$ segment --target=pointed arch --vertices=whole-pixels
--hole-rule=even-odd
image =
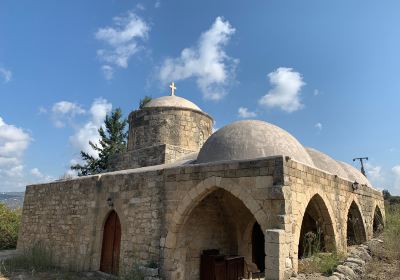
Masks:
[[[218,249],[220,254],[235,255],[244,255],[246,261],[252,262],[251,241],[252,234],[248,232],[249,221],[252,220],[251,229],[256,221],[260,226],[263,234],[267,226],[267,216],[262,207],[245,188],[230,178],[211,177],[204,180],[186,194],[172,216],[171,222],[167,227],[167,232],[164,249],[165,254],[169,259],[164,262],[171,275],[171,279],[187,279],[198,278],[200,263],[200,255],[208,249]],[[240,245],[241,243],[250,245],[250,249]]]
[[[115,210],[111,210],[107,215],[103,225],[103,233],[101,254],[100,267],[100,271],[116,275],[118,275],[119,267],[120,252],[121,242],[121,225],[119,217]]]
[[[352,199],[350,206],[347,208],[346,225],[346,234],[347,246],[356,245],[365,242],[367,237],[366,232],[364,220],[359,205],[356,201],[356,199]]]
[[[312,253],[316,250],[325,251],[332,251],[336,249],[336,241],[337,236],[335,227],[333,223],[334,218],[332,209],[330,207],[328,202],[319,193],[315,193],[309,200],[305,208],[302,212],[300,225],[302,226],[295,235],[298,243],[298,257],[306,256]]]
[[[379,206],[377,204],[375,207],[373,221],[373,236],[377,236],[378,235],[383,231],[384,225],[384,219],[381,211]]]

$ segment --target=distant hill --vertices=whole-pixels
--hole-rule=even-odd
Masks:
[[[6,205],[10,208],[14,209],[18,208],[22,208],[24,199],[24,192],[0,192],[0,203],[2,203]]]

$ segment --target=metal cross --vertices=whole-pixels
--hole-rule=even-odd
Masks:
[[[177,88],[176,89],[175,84],[176,83],[172,82],[169,87],[171,88],[171,96],[174,96],[175,95],[175,91]]]
[[[364,167],[364,163],[363,160],[368,160],[368,157],[361,157],[357,158],[353,158],[353,161],[359,160],[361,164],[361,173],[366,177],[367,177],[366,174]]]

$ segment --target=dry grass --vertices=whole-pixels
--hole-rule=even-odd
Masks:
[[[334,253],[317,253],[310,257],[299,260],[299,273],[303,273],[307,274],[314,273],[321,273],[327,276],[331,275],[336,267],[343,261],[345,256],[340,254]]]

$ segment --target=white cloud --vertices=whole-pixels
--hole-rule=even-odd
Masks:
[[[318,89],[314,89],[313,95],[316,96],[320,95],[320,91]]]
[[[55,103],[52,107],[51,112],[52,110],[52,119],[55,126],[59,128],[64,127],[66,122],[69,121],[77,115],[85,114],[85,110],[79,105],[78,104],[66,101],[62,101]]]
[[[12,77],[12,72],[9,70],[2,67],[0,67],[0,77],[3,79],[4,83],[7,83],[11,81]]]
[[[217,100],[221,99],[227,93],[226,88],[230,82],[234,79],[236,67],[238,60],[230,57],[226,54],[224,48],[228,43],[235,30],[228,21],[224,21],[222,17],[217,17],[211,28],[202,34],[199,39],[197,46],[190,48],[186,48],[182,50],[180,57],[174,58],[166,58],[159,70],[159,79],[165,84],[171,81],[176,81],[191,78],[195,78],[198,86],[206,99]]]
[[[24,166],[22,162],[24,153],[32,140],[31,136],[25,131],[23,129],[7,123],[0,117],[0,181],[1,179],[0,190],[15,190],[26,185],[23,176]]]
[[[270,91],[259,100],[259,103],[269,108],[278,108],[289,113],[296,111],[302,108],[303,106],[300,99],[300,90],[305,84],[301,75],[299,72],[295,72],[292,68],[281,67],[276,70],[268,74],[269,81],[273,87]]]
[[[47,182],[52,181],[55,179],[51,176],[45,175],[37,168],[34,168],[30,170],[30,174],[36,178],[41,182]],[[35,181],[37,181],[36,179]]]
[[[30,135],[22,129],[18,128],[13,125],[6,124],[0,116],[0,159],[11,158],[15,157],[17,158],[21,156],[28,146],[31,141]]]
[[[103,74],[106,80],[112,80],[114,76],[114,68],[109,65],[102,65],[101,69],[102,69]]]
[[[372,163],[367,162],[365,165],[365,167],[368,178],[375,182],[379,184],[382,180],[383,179],[382,168],[381,166],[370,164]]]
[[[395,178],[394,182],[393,189],[399,196],[400,192],[400,165],[396,165],[391,169],[393,174],[394,174]]]
[[[33,168],[33,170],[32,168],[30,172],[33,176],[38,177],[39,177],[39,178],[43,176],[43,175],[38,168]]]
[[[323,126],[320,122],[318,122],[313,126],[320,131],[322,130]]]
[[[99,141],[99,137],[98,130],[104,124],[104,120],[107,114],[111,112],[112,108],[112,104],[103,98],[99,98],[94,101],[91,106],[90,111],[90,119],[83,125],[78,128],[75,134],[70,137],[70,141],[74,147],[78,149],[78,152],[82,150],[96,157],[99,156],[97,152],[93,150],[89,144],[89,140],[90,141],[98,145]]]
[[[113,17],[113,26],[98,29],[95,35],[96,39],[103,42],[107,45],[107,48],[98,49],[97,54],[98,58],[105,63],[102,67],[103,72],[105,75],[106,79],[111,79],[113,71],[112,66],[117,66],[123,68],[127,68],[129,59],[144,47],[140,43],[148,37],[148,33],[150,29],[149,25],[141,18],[132,12],[128,12],[126,16]]]
[[[136,9],[143,11],[146,9],[144,5],[141,3],[137,3],[136,5]]]
[[[156,1],[154,6],[156,7],[154,8],[160,8],[161,6],[161,2],[162,1],[158,0]]]
[[[249,111],[248,108],[244,107],[239,107],[238,110],[238,116],[242,118],[249,118],[256,117],[257,115],[257,113],[252,111]]]

